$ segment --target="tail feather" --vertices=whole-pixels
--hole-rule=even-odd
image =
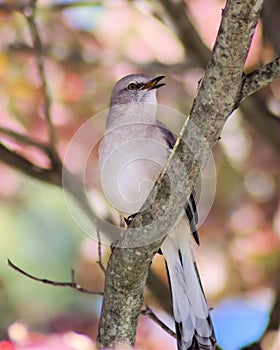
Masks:
[[[173,308],[177,337],[178,350],[211,350],[215,349],[216,340],[212,323],[208,308],[194,259],[193,248],[185,233],[181,231],[179,227],[174,233],[168,236],[162,244],[161,249],[165,258],[167,267],[171,290]]]
[[[177,337],[177,341],[178,349],[181,350],[211,350],[215,349],[216,343],[215,337],[214,334],[211,336],[207,337],[203,337],[198,334],[195,331],[195,333],[191,335],[186,332],[187,327],[189,326],[184,323],[179,323],[175,322],[175,325]]]

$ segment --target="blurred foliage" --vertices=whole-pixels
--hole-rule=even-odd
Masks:
[[[129,73],[140,72],[152,76],[163,74],[167,76],[167,86],[159,92],[160,103],[185,113],[190,109],[192,100],[203,72],[191,52],[187,52],[172,30],[163,23],[164,16],[158,2],[132,1],[77,2],[40,0],[36,17],[43,46],[48,84],[52,102],[51,111],[60,157],[64,158],[68,144],[76,131],[90,117],[108,108],[110,91],[116,80]],[[200,228],[202,245],[197,251],[199,267],[210,305],[215,307],[218,339],[225,331],[223,313],[229,318],[230,309],[219,309],[219,302],[235,297],[250,300],[256,310],[265,308],[266,322],[273,299],[276,282],[279,278],[280,246],[279,150],[269,140],[269,135],[265,127],[261,131],[238,110],[230,119],[223,132],[219,146],[213,151],[217,174],[216,196],[210,213]],[[48,332],[62,332],[72,330],[95,338],[101,298],[83,295],[69,289],[51,287],[29,280],[7,267],[8,258],[25,270],[37,276],[57,280],[70,280],[70,269],[74,268],[82,285],[93,290],[102,290],[104,277],[97,263],[97,243],[85,236],[76,226],[66,208],[61,190],[29,179],[0,162],[0,217],[1,227],[0,250],[0,339],[7,339],[9,326],[19,320],[32,329]],[[41,141],[47,141],[47,128],[43,112],[44,94],[38,72],[31,38],[25,18],[29,8],[19,9],[25,1],[7,1],[0,1],[0,125]],[[258,26],[245,70],[257,68],[260,63],[272,59],[279,49],[278,24],[276,19],[280,12],[278,3],[266,1],[262,20]],[[187,11],[203,41],[209,48],[213,46],[224,1],[189,0],[187,4]],[[141,317],[137,345],[146,349],[159,349],[159,331],[162,338],[162,350],[174,346],[174,341],[149,320]],[[257,93],[258,102],[278,123],[278,132],[280,136],[280,81]],[[0,132],[0,141],[36,164],[47,167],[49,162],[36,148],[20,144]],[[95,205],[100,209],[106,205],[101,194],[97,153],[90,160],[90,185],[94,192]],[[165,314],[148,289],[145,300],[172,327],[170,316]],[[166,282],[162,257],[155,257],[152,269]],[[91,136],[95,144],[102,137],[103,125],[96,125]],[[273,22],[266,26],[268,13],[274,13]],[[103,246],[103,259],[108,258],[109,250]],[[73,170],[79,159],[79,149],[73,163]],[[169,126],[176,130],[175,122],[168,120]],[[247,342],[254,340],[258,336],[254,335]],[[267,118],[264,112],[260,118]],[[239,346],[245,345],[243,339]]]

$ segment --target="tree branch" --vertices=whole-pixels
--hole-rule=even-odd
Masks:
[[[106,274],[106,269],[104,265],[103,266],[102,257],[102,245],[101,241],[100,232],[99,228],[97,226],[96,232],[97,230],[98,246],[98,258],[97,263],[100,267],[103,273]]]
[[[49,134],[49,146],[51,153],[50,153],[52,160],[55,164],[61,164],[60,160],[55,147],[55,134],[54,127],[52,122],[50,108],[51,110],[51,102],[49,90],[46,77],[44,62],[43,47],[35,19],[36,11],[37,0],[32,0],[30,5],[32,10],[29,12],[25,11],[24,13],[26,18],[29,25],[35,51],[37,65],[42,84],[42,88],[44,95],[44,111],[47,125]]]
[[[82,287],[78,284],[75,281],[75,274],[73,270],[71,270],[71,282],[62,282],[54,281],[42,278],[39,278],[34,276],[30,274],[18,267],[14,264],[8,258],[8,266],[26,277],[27,277],[33,280],[46,284],[54,286],[63,287],[69,287],[83,293],[95,295],[103,295],[103,292],[97,292],[88,290]]]
[[[7,128],[0,126],[0,132],[9,138],[14,140],[18,142],[29,146],[33,146],[39,149],[48,155],[49,151],[49,148],[47,144],[39,142],[34,139],[29,137],[29,136],[22,134],[19,133]]]
[[[66,167],[56,163],[57,164],[52,163],[50,168],[44,168],[37,166],[21,155],[8,148],[0,142],[0,160],[4,163],[26,175],[43,182],[61,187],[71,195],[79,205],[84,214],[89,218],[96,227],[106,232],[107,228],[99,218],[89,202],[87,195],[85,192],[84,183],[76,176],[69,171]],[[8,135],[17,140],[27,144],[32,144],[45,152],[50,158],[49,147],[42,144],[37,144],[37,141],[32,140],[24,135],[18,134],[10,130],[6,130]],[[3,127],[1,131],[5,131]]]
[[[0,132],[17,141],[26,145],[30,145],[36,147],[44,152],[48,157],[51,163],[51,167],[47,169],[39,167],[20,155],[4,146],[0,142],[0,160],[7,164],[29,176],[42,181],[62,187],[71,194],[80,205],[82,210],[96,226],[102,228],[102,223],[90,204],[84,189],[84,184],[62,164],[55,146],[55,134],[51,116],[51,101],[46,76],[43,55],[43,49],[37,26],[35,19],[37,0],[32,0],[28,3],[16,7],[11,3],[11,11],[19,10],[26,18],[28,22],[33,42],[33,51],[36,57],[37,66],[41,80],[44,97],[44,108],[46,121],[49,133],[49,139],[47,144],[40,143],[32,139],[25,135],[20,134],[6,128],[0,126]]]
[[[14,168],[33,178],[44,182],[53,184],[61,187],[61,169],[60,172],[56,169],[51,168],[49,169],[45,169],[35,165],[28,160],[23,157],[15,152],[8,149],[7,147],[0,143],[0,157],[1,161]]]
[[[279,136],[280,126],[279,120],[271,115],[268,110],[262,107],[262,111],[259,113],[259,100],[258,96],[250,96],[244,101],[247,93],[253,93],[252,83],[249,72],[248,77],[248,81],[244,75],[244,92],[240,91],[240,98],[243,102],[240,107],[241,110],[245,119],[249,121],[254,127],[277,151],[280,147],[280,140]],[[184,19],[184,12],[183,7],[185,6],[174,0],[158,0],[166,11],[166,15],[171,22],[175,32],[177,33],[179,38],[184,38],[186,39],[181,41],[187,55],[190,53],[194,54],[195,61],[200,67],[205,68],[208,62],[208,58],[211,54],[210,50],[206,47],[206,50],[197,49],[191,45],[192,39],[189,44],[188,38],[193,38],[199,47],[204,45],[200,37],[193,26],[189,24],[190,20],[186,11],[186,19]],[[276,66],[273,62],[273,68],[271,72],[271,78],[268,71],[267,80],[265,77],[263,83],[260,88],[264,87],[277,78],[277,72],[275,76],[275,70],[277,63],[276,61]],[[255,76],[259,74],[257,69],[254,74]],[[168,11],[172,13],[177,15],[168,15]],[[178,21],[176,16],[180,16],[180,21]],[[265,66],[259,70],[265,70],[266,70]],[[208,49],[208,53],[204,52]]]
[[[137,322],[142,303],[144,287],[148,271],[153,255],[158,249],[165,236],[182,211],[187,197],[191,192],[198,174],[199,170],[197,165],[204,166],[208,158],[210,149],[217,143],[221,130],[229,116],[238,105],[240,93],[244,82],[243,75],[243,69],[254,31],[262,5],[262,1],[252,0],[237,2],[233,0],[228,0],[222,18],[221,24],[211,59],[200,86],[192,108],[190,117],[186,122],[181,132],[181,138],[177,143],[167,163],[167,168],[156,183],[151,195],[155,200],[149,209],[137,215],[129,228],[113,252],[107,266],[104,296],[97,343],[100,348],[110,348],[119,343],[134,344],[135,340]],[[171,180],[176,179],[173,184],[171,196],[167,172]],[[182,159],[182,164],[177,160]]]
[[[206,68],[207,65],[211,57],[211,52],[203,42],[194,27],[191,21],[186,12],[185,4],[183,1],[165,0],[158,0],[164,10],[165,16],[167,19],[166,23],[171,26],[178,37],[181,41],[187,55],[193,55],[198,62],[201,67]]]
[[[161,327],[165,332],[171,336],[176,339],[176,333],[173,331],[164,323],[159,319],[148,305],[147,304],[145,308],[141,310],[141,315],[143,315],[148,317]]]
[[[241,96],[241,100],[245,99],[246,97],[251,95],[264,87],[268,86],[271,83],[280,77],[280,57],[277,57],[272,61],[268,63],[264,66],[258,69],[251,72],[245,76],[245,80]]]
[[[240,108],[243,115],[244,119],[250,123],[255,129],[267,142],[272,147],[276,154],[278,154],[280,147],[280,136],[279,138],[280,130],[280,120],[270,111],[261,97],[257,95],[252,95],[242,101]]]

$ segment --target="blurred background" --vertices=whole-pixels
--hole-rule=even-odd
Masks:
[[[63,160],[68,146],[77,129],[90,118],[108,108],[110,91],[118,79],[130,73],[144,73],[150,76],[165,75],[167,85],[158,92],[159,102],[184,114],[188,113],[215,40],[225,2],[220,0],[156,1],[135,0],[93,1],[62,1],[38,0],[35,18],[42,43],[45,70],[51,104],[51,116],[55,130],[57,151]],[[261,342],[262,349],[271,349],[275,346],[280,315],[280,200],[279,192],[280,138],[280,80],[244,101],[225,126],[219,143],[213,151],[217,180],[215,197],[210,213],[199,228],[201,245],[196,251],[198,264],[220,346],[227,350],[236,350],[257,341],[266,332]],[[57,281],[71,281],[71,269],[75,270],[77,282],[90,290],[103,291],[104,275],[98,264],[98,244],[79,229],[68,211],[61,188],[29,177],[7,165],[5,159],[0,158],[0,349],[14,349],[12,342],[20,349],[35,349],[93,349],[102,300],[100,296],[83,294],[69,288],[49,286],[29,279],[8,267],[7,259],[34,276]],[[45,154],[34,145],[27,145],[11,135],[10,130],[41,142],[48,142],[48,129],[44,112],[45,94],[36,62],[36,56],[27,19],[31,15],[27,0],[0,2],[0,143],[39,167],[46,168],[51,165]],[[280,51],[279,29],[280,5],[277,0],[267,0],[255,34],[245,69],[248,73],[273,59]],[[173,327],[164,263],[162,256],[155,256],[144,300],[169,327]],[[175,349],[175,340],[147,317],[141,315],[136,345],[141,349]],[[103,215],[118,223],[118,218],[103,199],[100,184],[97,151],[90,158],[89,185],[93,203]],[[104,130],[104,125],[96,123],[92,133],[92,142],[98,144]],[[105,265],[111,250],[107,246],[102,246],[102,257]],[[79,148],[71,166],[79,161]],[[260,349],[252,345],[249,349]]]

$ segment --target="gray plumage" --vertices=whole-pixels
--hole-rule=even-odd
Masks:
[[[154,183],[158,177],[175,143],[175,137],[165,126],[156,119],[157,109],[156,89],[165,84],[158,83],[164,78],[161,76],[151,80],[146,76],[133,74],[125,77],[118,81],[112,92],[109,112],[107,117],[105,134],[100,146],[100,165],[103,190],[109,201],[122,213],[132,214],[142,209],[146,199]],[[182,218],[174,230],[166,238],[161,247],[167,266],[172,298],[174,318],[176,324],[178,350],[210,350],[215,349],[216,341],[213,327],[195,262],[192,235],[187,230],[188,224],[198,244],[198,238],[196,230],[197,216],[195,201],[192,193],[187,202],[185,208],[186,215],[182,214]]]

